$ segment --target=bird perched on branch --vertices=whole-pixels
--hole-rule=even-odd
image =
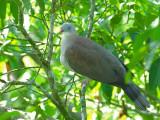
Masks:
[[[76,72],[89,78],[100,82],[105,83],[119,87],[123,89],[124,91],[128,96],[135,104],[138,107],[142,110],[147,110],[145,109],[150,106],[144,95],[142,95],[139,88],[133,83],[126,83],[125,80],[126,70],[124,66],[121,63],[114,55],[104,48],[98,44],[91,40],[84,37],[79,36],[76,32],[75,28],[74,27],[71,23],[64,23],[61,28],[62,38],[61,49],[61,53],[60,60],[63,65]]]

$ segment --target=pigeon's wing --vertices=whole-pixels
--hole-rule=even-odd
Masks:
[[[65,57],[69,66],[76,72],[83,75],[95,80],[106,83],[112,83],[117,82],[118,78],[116,75],[115,71],[110,67],[109,63],[107,63],[106,57],[99,53],[103,52],[96,49],[92,49],[90,46],[90,49],[88,49],[82,45],[80,44],[75,44],[71,46],[65,51]]]

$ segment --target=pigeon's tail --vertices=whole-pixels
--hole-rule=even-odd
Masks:
[[[150,105],[148,101],[147,101],[145,96],[142,94],[141,94],[140,90],[135,84],[131,83],[127,84],[123,89],[124,91],[133,102],[134,100],[135,105],[142,110],[146,110],[146,107],[147,109]]]

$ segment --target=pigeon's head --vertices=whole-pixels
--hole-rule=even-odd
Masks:
[[[68,32],[75,33],[76,31],[74,27],[71,23],[64,23],[61,27],[61,33]]]

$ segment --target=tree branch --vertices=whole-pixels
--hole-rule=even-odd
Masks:
[[[81,109],[81,114],[82,120],[87,120],[86,104],[85,95],[87,84],[88,84],[88,80],[84,80],[82,83],[82,88],[80,93],[80,97]]]
[[[14,69],[5,73],[0,73],[0,76],[7,75],[5,74],[10,74],[10,73],[22,70],[33,68],[41,68],[37,66],[34,67],[26,67]]]
[[[52,57],[53,51],[53,34],[54,20],[54,7],[56,2],[54,1],[56,0],[52,0],[52,4],[51,7],[52,5],[51,10],[50,23],[49,36],[48,40],[49,38],[48,45],[49,45],[48,50],[48,58],[47,56],[48,60],[48,63],[49,65]]]
[[[0,31],[5,30],[3,29],[7,29],[16,25],[12,24],[7,26],[6,26],[0,29]]]
[[[88,81],[89,80],[84,80],[82,83],[82,87],[80,95],[81,110],[81,112],[82,120],[87,120],[86,104],[85,96],[86,88]],[[91,34],[93,27],[94,19],[93,21],[94,16],[95,6],[95,0],[90,0],[90,7],[91,5],[90,10],[89,18],[88,31],[86,37],[89,38]]]
[[[28,41],[30,43],[37,54],[37,57],[41,63],[41,64],[45,71],[46,72],[50,87],[52,91],[52,95],[46,94],[49,92],[47,91],[43,91],[45,90],[41,88],[41,86],[34,84],[39,88],[40,88],[42,92],[44,92],[47,97],[54,103],[59,110],[66,120],[73,120],[73,119],[69,113],[66,109],[64,105],[64,104],[59,96],[57,91],[54,87],[54,76],[52,70],[50,66],[50,64],[48,64],[48,61],[47,63],[45,59],[44,61],[43,55],[40,51],[38,47],[36,45],[33,40],[24,28],[23,25],[23,11],[22,6],[19,10],[19,24],[18,28],[22,33]],[[53,0],[52,0],[52,2],[55,1]],[[51,3],[53,4],[55,3]]]
[[[91,8],[90,9],[89,20],[88,29],[87,38],[89,38],[92,32],[94,22],[93,18],[94,18],[95,4],[95,0],[90,0]]]
[[[50,98],[52,99],[54,98],[51,98],[51,95],[48,93],[49,92],[44,89],[44,88],[37,84],[32,80],[28,80],[27,82],[15,81],[7,81],[0,79],[0,83],[1,82],[5,84],[12,85],[32,85],[39,89],[46,97],[50,99]],[[139,114],[150,115],[156,116],[159,117],[160,115],[160,113],[151,112],[138,110],[139,109],[134,109],[129,107],[125,105],[125,108],[127,110],[135,112]],[[109,104],[117,107],[122,108],[124,107],[124,105],[117,104],[118,102],[119,101],[112,100]],[[95,101],[92,99],[86,99],[89,101],[97,104],[97,101]],[[102,104],[106,104],[106,102],[104,102],[98,101]],[[75,96],[73,97],[77,97],[79,96]],[[53,100],[51,100],[53,101],[55,100]]]

